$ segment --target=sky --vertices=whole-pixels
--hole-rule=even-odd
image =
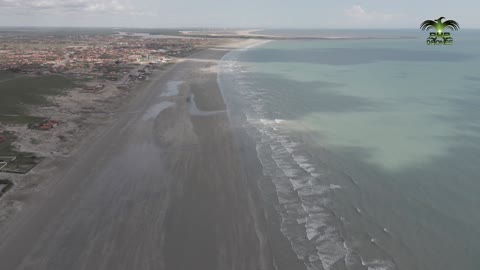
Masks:
[[[240,1],[222,0],[211,0],[197,1],[175,0],[166,1],[160,0],[0,0],[0,26],[59,26],[104,27],[184,28],[195,27],[236,28],[417,28],[423,20],[443,17],[456,20],[462,28],[480,28],[480,19],[477,14],[480,9],[480,0],[459,0],[455,1],[435,0],[406,0],[402,1],[376,0],[353,1],[347,0],[244,0]]]

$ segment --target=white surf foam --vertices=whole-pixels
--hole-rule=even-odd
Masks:
[[[353,249],[349,247],[336,224],[346,222],[345,217],[341,218],[337,217],[328,207],[331,203],[331,196],[334,190],[343,188],[342,186],[326,182],[329,172],[316,165],[314,161],[310,160],[300,144],[292,139],[286,131],[288,120],[270,117],[264,104],[267,99],[263,96],[268,90],[261,88],[255,88],[251,81],[245,79],[246,72],[233,57],[228,61],[224,61],[221,70],[228,74],[229,85],[234,83],[234,94],[243,97],[247,106],[243,111],[247,122],[246,131],[256,142],[257,155],[263,167],[263,173],[271,179],[278,201],[276,209],[281,218],[280,230],[290,242],[293,249],[299,259],[303,261],[309,270],[332,269],[335,263],[344,260],[346,265],[352,268],[358,268],[360,260],[358,255],[353,255]],[[374,262],[366,262],[367,267],[376,267],[381,265]],[[360,209],[355,209],[360,213]]]

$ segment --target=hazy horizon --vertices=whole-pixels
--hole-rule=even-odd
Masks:
[[[307,0],[300,4],[296,2],[278,3],[272,0],[255,1],[251,0],[237,1],[228,3],[220,0],[208,0],[200,2],[187,1],[119,0],[0,0],[0,25],[6,27],[22,27],[29,26],[56,27],[60,26],[75,27],[165,28],[189,28],[193,26],[205,28],[264,28],[303,29],[307,28],[324,29],[355,29],[359,28],[406,29],[417,28],[421,21],[442,16],[455,20],[464,28],[480,28],[480,22],[476,13],[480,4],[472,0],[443,3],[439,5],[432,1],[415,1],[411,0],[390,2],[375,0],[353,1],[349,0],[333,3],[325,3]]]
[[[307,28],[309,27],[264,27],[266,28],[258,27],[204,27],[194,26],[190,27],[186,26],[180,27],[138,27],[116,26],[34,26],[30,25],[20,26],[10,26],[0,25],[0,29],[13,29],[17,28],[22,29],[86,29],[148,29],[157,30],[155,29],[175,30],[241,30],[250,30],[254,31],[273,30],[416,30],[420,28],[393,28],[395,27],[387,28],[373,28],[375,27],[367,28],[357,28],[339,27],[335,28],[333,27],[329,28],[315,27]],[[480,30],[480,26],[478,27],[462,27],[461,30]]]

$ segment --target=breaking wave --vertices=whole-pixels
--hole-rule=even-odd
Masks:
[[[352,269],[391,270],[396,269],[394,264],[387,260],[364,261],[343,237],[341,228],[345,218],[337,216],[330,206],[333,199],[335,190],[344,188],[340,185],[328,183],[327,178],[332,177],[329,171],[311,160],[310,154],[306,152],[303,144],[291,137],[286,127],[289,123],[288,120],[271,117],[271,113],[266,109],[264,99],[269,90],[256,87],[249,79],[248,69],[237,60],[241,50],[226,55],[220,64],[219,84],[225,97],[225,91],[231,91],[234,98],[242,98],[242,111],[246,120],[244,126],[249,136],[253,138],[256,143],[257,155],[263,167],[263,174],[271,179],[278,201],[275,208],[281,219],[281,232],[289,241],[294,252],[309,270]]]

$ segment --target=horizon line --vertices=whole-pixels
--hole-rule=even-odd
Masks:
[[[178,30],[181,29],[202,29],[206,30],[210,29],[215,30],[252,30],[256,31],[269,30],[417,30],[420,28],[393,27],[384,28],[376,27],[363,27],[365,28],[355,27],[350,28],[348,27],[201,27],[197,26],[193,27],[143,27],[121,26],[4,26],[0,25],[0,28],[57,28],[61,29],[70,28],[81,28],[104,29],[153,29],[151,30],[160,29]],[[480,30],[480,27],[462,27],[461,30]]]

